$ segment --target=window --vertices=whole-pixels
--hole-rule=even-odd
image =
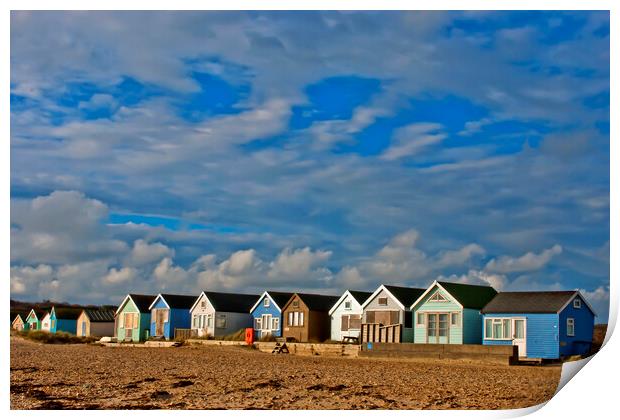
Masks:
[[[304,324],[304,312],[299,312],[299,326],[303,326]]]
[[[288,315],[288,326],[293,326],[293,312],[289,312]]]
[[[263,305],[264,307],[268,307],[270,306],[270,302],[269,298],[265,297],[267,298],[264,298]]]
[[[213,326],[213,316],[214,315],[210,314],[208,315],[207,316],[207,327],[210,328]]]
[[[341,331],[348,331],[349,329],[349,316],[347,315],[342,315],[341,320]]]
[[[404,323],[404,328],[412,328],[413,317],[413,313],[411,311],[407,311],[405,312]]]
[[[574,318],[567,318],[567,336],[574,336],[575,334],[575,322]]]
[[[299,302],[300,301],[296,300],[292,302],[292,307],[297,308],[299,307]]]
[[[388,302],[388,301],[387,297],[382,297],[378,298],[378,305],[383,306],[387,306]]]
[[[272,319],[272,330],[279,330],[279,319],[280,318],[276,317]]]
[[[458,313],[451,313],[451,326],[458,326],[459,324],[459,315],[461,315],[457,312]]]
[[[261,330],[262,328],[262,318],[255,318],[254,321],[254,329],[257,330]]]
[[[345,301],[344,304],[344,309],[347,310],[351,310],[351,301]]]
[[[294,319],[293,325],[295,326],[299,326],[299,312],[294,312],[293,315],[294,315],[293,319]]]
[[[193,328],[199,328],[199,316],[195,315],[194,314],[192,321]]]
[[[448,301],[439,291],[434,294],[433,294],[429,300],[431,302],[446,302]]]
[[[224,314],[217,314],[216,317],[216,323],[215,327],[218,328],[226,328],[226,315]]]
[[[204,308],[202,309],[206,308],[206,301],[204,300],[202,301],[201,302],[201,308]]]
[[[577,309],[581,308],[581,299],[577,298],[575,299],[574,299],[573,303],[573,307]]]
[[[417,313],[416,316],[416,325],[421,326],[425,325],[424,324],[424,313]]]
[[[485,339],[498,340],[512,340],[511,329],[511,318],[485,318],[485,328],[484,335]]]
[[[361,315],[351,315],[349,318],[349,330],[360,330],[361,326]]]

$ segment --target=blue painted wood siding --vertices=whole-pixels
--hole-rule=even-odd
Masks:
[[[188,309],[180,309],[174,308],[170,310],[170,321],[168,327],[168,334],[170,334],[165,337],[169,339],[174,339],[175,329],[187,329],[191,328],[191,315]]]
[[[56,319],[55,322],[55,331],[53,332],[65,332],[73,334],[75,334],[77,326],[77,320],[60,319]]]
[[[594,323],[594,315],[583,301],[579,309],[573,307],[572,300],[563,311],[559,314],[559,336],[560,334],[559,347],[560,355],[565,356],[585,354],[589,352],[591,345],[593,335]],[[567,336],[567,318],[573,318],[575,322],[575,336]]]
[[[482,344],[482,316],[479,310],[474,309],[464,308],[462,316],[462,327],[463,333],[462,344]]]
[[[160,297],[156,301],[150,310],[151,311],[154,309],[169,309],[169,308]],[[169,311],[168,321],[164,323],[164,326],[163,330],[165,339],[170,337],[170,327],[171,311]],[[150,336],[156,336],[156,319],[150,315]]]
[[[526,318],[526,357],[531,358],[556,359],[559,358],[559,344],[558,315],[553,313],[549,314],[533,314],[506,313],[502,314],[485,314],[482,318],[482,329],[486,318]],[[511,345],[513,340],[490,340],[483,338],[483,345]]]
[[[281,318],[281,312],[277,308],[274,302],[270,298],[270,303],[268,307],[264,307],[263,298],[261,300],[253,312],[251,312],[254,331],[254,335],[255,339],[260,338],[260,332],[254,328],[255,324],[254,319],[262,317],[262,315],[267,314],[272,315],[272,318],[279,318],[279,329],[273,332],[273,335],[278,337],[282,336],[282,332],[283,322]]]

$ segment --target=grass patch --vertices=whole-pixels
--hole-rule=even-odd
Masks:
[[[64,332],[52,333],[44,331],[36,331],[30,330],[26,331],[19,331],[15,334],[30,340],[46,344],[83,344],[92,343],[98,341],[98,338],[94,337],[79,337],[69,333]]]

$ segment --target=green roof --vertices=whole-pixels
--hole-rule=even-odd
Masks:
[[[436,282],[442,287],[451,295],[465,308],[476,309],[480,310],[489,302],[493,299],[497,293],[495,289],[489,286],[472,285],[468,284],[444,282]]]

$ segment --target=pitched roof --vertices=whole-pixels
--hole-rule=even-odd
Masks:
[[[25,322],[29,312],[17,311],[11,311],[10,314],[11,318],[11,322],[13,322],[17,317],[19,315],[22,321]]]
[[[487,305],[482,308],[482,313],[557,313],[577,291],[541,291],[537,292],[499,292]]]
[[[425,289],[413,288],[387,285],[383,285],[400,303],[404,305],[407,310],[425,291]]]
[[[34,312],[38,320],[42,320],[43,318],[47,313],[48,312],[42,309],[33,308],[30,312],[29,310],[27,317],[29,316],[31,312]]]
[[[115,318],[115,314],[114,310],[100,309],[84,309],[84,311],[88,317],[91,322],[114,322]]]
[[[55,313],[56,319],[62,319],[77,320],[84,309],[77,307],[53,307]]]
[[[284,292],[270,291],[266,291],[269,295],[281,309],[285,306],[289,299],[293,296],[294,292]]]
[[[310,310],[315,311],[319,311],[328,312],[332,307],[340,298],[342,296],[334,296],[313,294],[303,293],[296,293],[308,308]]]
[[[481,309],[498,293],[495,289],[489,286],[475,285],[438,281],[437,283],[440,285],[461,304],[464,308],[477,309]]]
[[[358,291],[349,290],[349,292],[360,305],[364,303],[372,294],[372,292]]]
[[[250,309],[259,298],[259,295],[253,295],[233,293],[212,292],[204,291],[203,293],[206,295],[209,301],[216,311],[227,312],[249,313]]]
[[[138,308],[141,313],[148,313],[150,304],[155,300],[157,296],[149,295],[133,294],[129,294],[130,297],[135,304]]]
[[[190,309],[195,301],[197,296],[182,295],[164,294],[159,295],[164,299],[170,308],[181,309]]]

